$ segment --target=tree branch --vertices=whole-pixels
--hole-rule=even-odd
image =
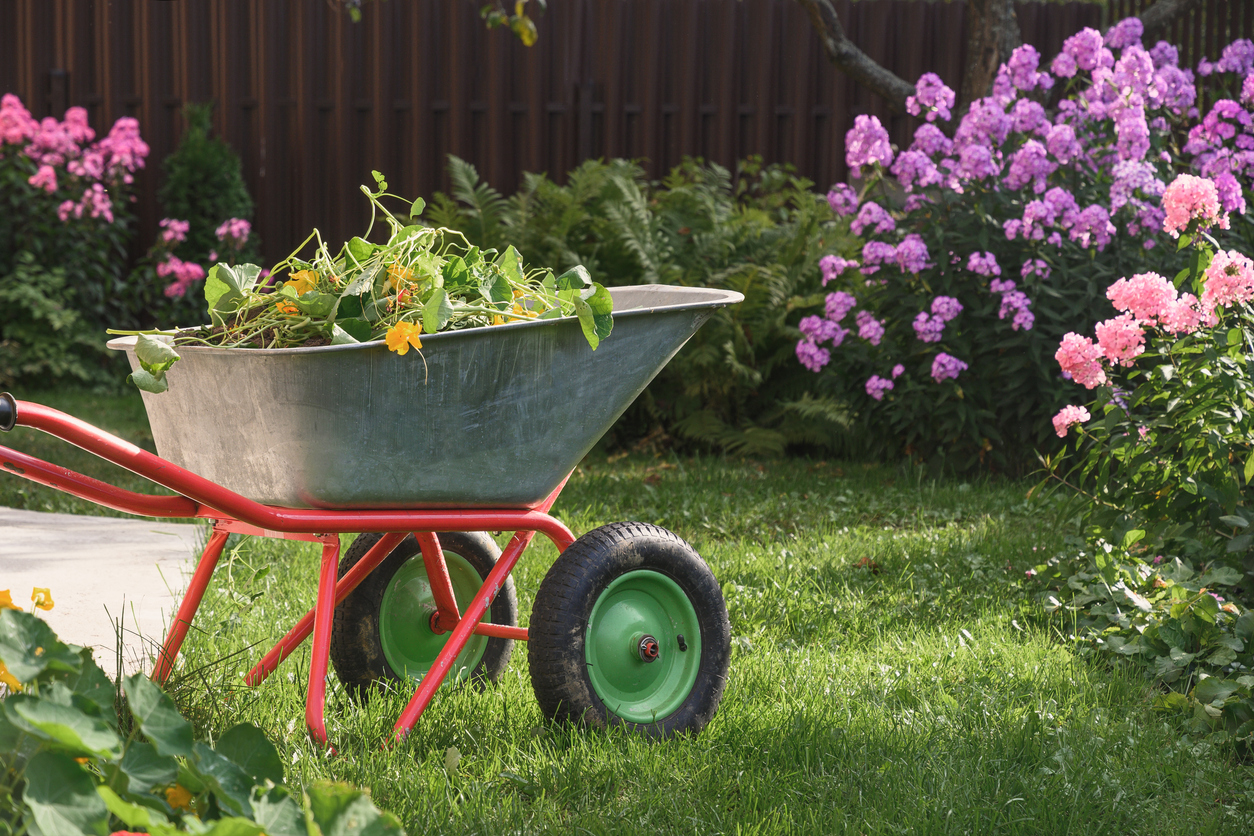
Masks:
[[[806,9],[814,29],[819,35],[829,61],[856,82],[876,93],[885,99],[894,112],[905,114],[906,98],[915,94],[915,87],[879,64],[864,53],[847,38],[831,0],[796,0]]]
[[[1142,39],[1145,44],[1150,44],[1161,35],[1168,26],[1177,18],[1195,7],[1200,0],[1158,0],[1155,4],[1144,11],[1139,17],[1144,29]]]

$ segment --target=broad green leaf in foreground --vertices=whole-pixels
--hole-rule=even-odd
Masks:
[[[142,674],[136,674],[124,679],[124,688],[128,701],[128,705],[139,727],[160,755],[190,757],[192,753],[193,732],[191,726],[181,715],[169,697],[155,684]]]
[[[0,611],[0,659],[19,682],[30,682],[45,671],[72,673],[81,670],[82,661],[79,647],[65,644],[58,639],[47,623],[32,614],[3,607]]]
[[[108,832],[108,810],[104,801],[97,792],[95,783],[87,771],[68,755],[59,752],[39,751],[28,763],[25,770],[26,784],[23,794],[23,800],[29,808],[35,823],[45,836],[75,836],[80,833],[89,836],[105,836]]]

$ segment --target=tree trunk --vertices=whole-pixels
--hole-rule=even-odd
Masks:
[[[829,61],[856,82],[878,94],[886,100],[893,111],[904,114],[906,98],[915,94],[914,86],[874,61],[848,39],[831,0],[796,0],[806,9],[814,29],[819,35]]]
[[[965,110],[969,103],[990,94],[1000,65],[1009,59],[1011,52],[1023,42],[1012,0],[966,0],[966,39],[967,53],[955,115]]]
[[[1148,47],[1167,34],[1166,30],[1175,19],[1190,10],[1197,5],[1198,0],[1160,0],[1144,11],[1139,17],[1144,29],[1142,40]]]

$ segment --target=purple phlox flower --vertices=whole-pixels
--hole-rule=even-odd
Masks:
[[[1234,41],[1224,48],[1221,59],[1215,64],[1215,69],[1222,72],[1230,72],[1239,74],[1243,76],[1254,70],[1254,42],[1245,38]]]
[[[1031,275],[1037,275],[1044,279],[1048,279],[1051,273],[1051,270],[1047,263],[1040,258],[1027,260],[1023,263],[1021,271],[1021,278],[1025,279]],[[1014,283],[1010,281],[1010,286],[1005,290],[1014,290]]]
[[[1056,247],[1061,247],[1062,243],[1062,238],[1059,232],[1055,231],[1046,238],[1046,243]]]
[[[1198,62],[1196,69],[1197,75],[1204,77],[1209,77],[1215,70],[1215,64],[1211,62],[1210,63],[1204,55]]]
[[[867,341],[874,346],[878,346],[884,334],[885,330],[881,322],[877,321],[867,310],[857,312],[855,319],[859,329],[858,333],[859,337]]]
[[[956,298],[948,296],[936,296],[931,303],[931,311],[934,317],[938,318],[943,322],[947,322],[955,318],[963,310],[963,306]]]
[[[861,235],[866,227],[874,226],[874,233],[882,234],[893,231],[896,227],[896,223],[889,213],[880,205],[872,201],[863,204],[856,217],[850,224],[851,231],[856,235]]]
[[[1218,193],[1221,206],[1225,212],[1237,212],[1244,214],[1246,210],[1246,205],[1241,185],[1235,176],[1230,172],[1221,172],[1213,178]]]
[[[1249,106],[1254,107],[1254,73],[1250,73],[1244,80],[1240,97],[1241,102]]]
[[[938,383],[946,379],[956,379],[961,372],[969,368],[968,364],[941,351],[934,359],[931,371],[931,376]]]
[[[1142,35],[1144,30],[1143,25],[1137,17],[1129,17],[1120,21],[1109,29],[1105,37],[1105,45],[1111,49],[1122,49],[1134,45],[1140,45]]]
[[[825,342],[831,341],[834,346],[840,346],[848,332],[836,322],[822,317],[812,315],[802,319],[799,324],[799,328],[802,334],[816,344],[820,345]]]
[[[916,185],[922,188],[942,182],[942,175],[930,157],[920,151],[908,150],[898,156],[891,169],[893,175],[897,177],[899,183],[907,193],[911,192]]]
[[[869,275],[879,270],[879,264],[892,264],[895,260],[896,247],[885,242],[871,241],[865,244],[862,251],[862,271],[863,275]]]
[[[1012,80],[1011,72],[1006,65],[1002,64],[998,70],[989,97],[1004,107],[1014,100],[1019,93]]]
[[[973,102],[955,134],[955,149],[964,148],[969,145],[998,146],[1004,143],[1013,125],[1013,119],[1006,114],[1004,106],[991,98],[983,98]]]
[[[1040,103],[1027,99],[1017,101],[1011,111],[1012,124],[1015,131],[1025,133],[1047,134],[1050,126],[1045,110]]]
[[[1136,93],[1129,93],[1117,101],[1110,109],[1110,114],[1114,119],[1117,138],[1117,148],[1119,156],[1126,160],[1139,160],[1144,158],[1150,147],[1149,130],[1141,95]]]
[[[847,216],[853,214],[857,209],[859,201],[856,191],[846,183],[838,183],[831,188],[827,195],[827,200],[832,211],[839,216]]]
[[[1196,87],[1192,71],[1168,65],[1158,69],[1155,74],[1154,86],[1157,90],[1160,106],[1177,115],[1182,115],[1192,107],[1196,99]]]
[[[1031,183],[1035,193],[1040,194],[1046,190],[1046,178],[1056,170],[1058,165],[1049,160],[1046,147],[1033,138],[1024,143],[1012,156],[1003,184],[1011,189],[1020,189]]]
[[[892,163],[893,155],[888,134],[876,116],[861,114],[855,117],[855,126],[846,133],[846,163],[852,169],[858,169],[865,165],[879,163],[886,167]]]
[[[1075,130],[1068,124],[1056,124],[1050,128],[1046,136],[1046,149],[1062,164],[1068,164],[1082,153],[1082,147],[1076,137]]]
[[[1082,70],[1091,71],[1098,67],[1101,60],[1101,53],[1103,49],[1103,39],[1097,30],[1087,27],[1064,41],[1062,52],[1074,59],[1075,66]],[[1054,73],[1061,75],[1075,75],[1062,72],[1055,66]]]
[[[1023,222],[1018,219],[1009,219],[1003,222],[1003,227],[1007,240],[1013,240],[1021,233],[1023,226]]]
[[[1002,294],[1001,304],[999,312],[999,319],[1005,319],[1007,315],[1013,313],[1012,330],[1031,330],[1034,320],[1034,316],[1029,309],[1031,301],[1023,291],[1013,290]]]
[[[1151,163],[1144,161],[1123,160],[1115,164],[1111,169],[1112,179],[1110,190],[1110,209],[1113,214],[1129,202],[1137,190],[1146,197],[1158,197],[1164,192],[1165,184],[1157,178],[1157,170]]]
[[[795,351],[799,361],[809,370],[816,373],[830,362],[830,352],[826,349],[820,347],[815,343],[807,339],[798,342]]]
[[[1044,236],[1044,228],[1053,224],[1055,217],[1049,206],[1043,200],[1033,200],[1025,205],[1020,232],[1025,239],[1042,240]]]
[[[856,299],[849,293],[842,291],[838,291],[827,295],[825,303],[825,312],[828,319],[834,322],[840,322],[856,305]]]
[[[991,148],[984,145],[971,144],[962,148],[960,152],[957,167],[953,170],[958,177],[969,180],[979,180],[990,177],[996,177],[1000,172],[1000,165]]]
[[[1156,75],[1152,56],[1138,45],[1126,49],[1115,65],[1112,75],[1112,81],[1122,94],[1130,91],[1148,97],[1152,102],[1157,96],[1157,92],[1153,87]]]
[[[930,316],[927,312],[919,312],[911,324],[921,342],[927,343],[940,342],[946,322],[938,317]]]
[[[1055,56],[1051,64],[1051,71],[1057,76],[1064,78],[1069,78],[1074,77],[1077,71],[1077,66],[1075,58],[1069,53],[1065,52],[1061,52]]]
[[[1010,82],[1019,90],[1030,91],[1038,87],[1045,89],[1052,87],[1053,79],[1046,74],[1038,71],[1040,60],[1040,54],[1033,46],[1025,44],[1015,48],[1005,66],[1009,73]]]
[[[980,275],[985,276],[1001,276],[1001,270],[993,253],[986,251],[981,254],[980,252],[974,252],[970,254],[967,264],[967,269]]]
[[[1156,69],[1160,69],[1169,66],[1174,67],[1178,66],[1179,55],[1177,48],[1166,41],[1161,40],[1150,49],[1150,54]]]
[[[822,272],[822,285],[827,286],[828,282],[834,280],[842,274],[846,269],[859,267],[856,261],[844,259],[843,257],[829,254],[820,259],[819,265]]]
[[[922,207],[934,203],[933,199],[927,195],[922,193],[912,193],[907,196],[903,208],[906,213],[910,213]]]
[[[907,112],[916,117],[926,112],[925,119],[930,123],[939,118],[946,121],[952,118],[951,110],[955,101],[954,91],[946,86],[935,73],[925,73],[918,79],[915,95],[909,96],[906,101]]]
[[[989,282],[990,291],[996,293],[1004,293],[1009,291],[1013,291],[1016,287],[1016,282],[1010,279],[1004,280],[994,278]]]
[[[953,143],[939,128],[929,123],[920,126],[915,132],[910,150],[917,151],[932,156],[939,154],[948,154],[952,151]]]
[[[1093,204],[1080,212],[1076,217],[1075,222],[1070,231],[1070,239],[1077,242],[1086,249],[1091,245],[1096,247],[1100,252],[1110,242],[1116,230],[1111,222],[1105,208],[1099,204]]]
[[[873,375],[866,381],[865,390],[869,396],[878,401],[882,400],[885,392],[894,388],[894,384],[891,380],[883,378],[877,375]]]
[[[895,379],[904,373],[904,365],[899,363],[894,366],[891,372],[891,377]]]
[[[906,236],[896,249],[895,258],[898,266],[903,272],[915,274],[930,266],[928,262],[929,254],[925,243],[920,235],[912,233]]]

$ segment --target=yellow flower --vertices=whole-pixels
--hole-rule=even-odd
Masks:
[[[504,324],[505,320],[502,316],[498,315],[494,315],[493,319],[491,324],[495,326]]]
[[[49,588],[33,588],[31,599],[34,603],[35,607],[46,611],[50,610],[55,606]]]
[[[397,262],[393,262],[388,268],[388,278],[385,283],[385,287],[395,288],[398,292],[404,290],[406,286],[413,282],[414,271],[410,268],[401,265]]]
[[[405,355],[411,346],[420,350],[422,346],[419,337],[422,331],[421,324],[400,321],[388,330],[385,337],[388,349],[395,352],[399,355]]]
[[[0,661],[0,682],[8,687],[11,692],[22,691],[22,684],[10,673],[4,663]]]
[[[303,270],[296,273],[292,274],[292,278],[284,283],[286,287],[292,287],[298,296],[316,289],[317,274],[310,270]]]
[[[10,590],[0,590],[0,609],[10,609],[21,610],[21,608],[13,603]]]
[[[166,800],[173,809],[180,810],[192,811],[192,795],[189,790],[176,783],[165,790]]]
[[[515,303],[512,309],[513,313],[531,318],[538,317],[538,312],[536,311],[525,308],[520,303]]]
[[[280,313],[291,316],[299,314],[299,308],[295,305],[281,299],[275,302],[276,307]]]

